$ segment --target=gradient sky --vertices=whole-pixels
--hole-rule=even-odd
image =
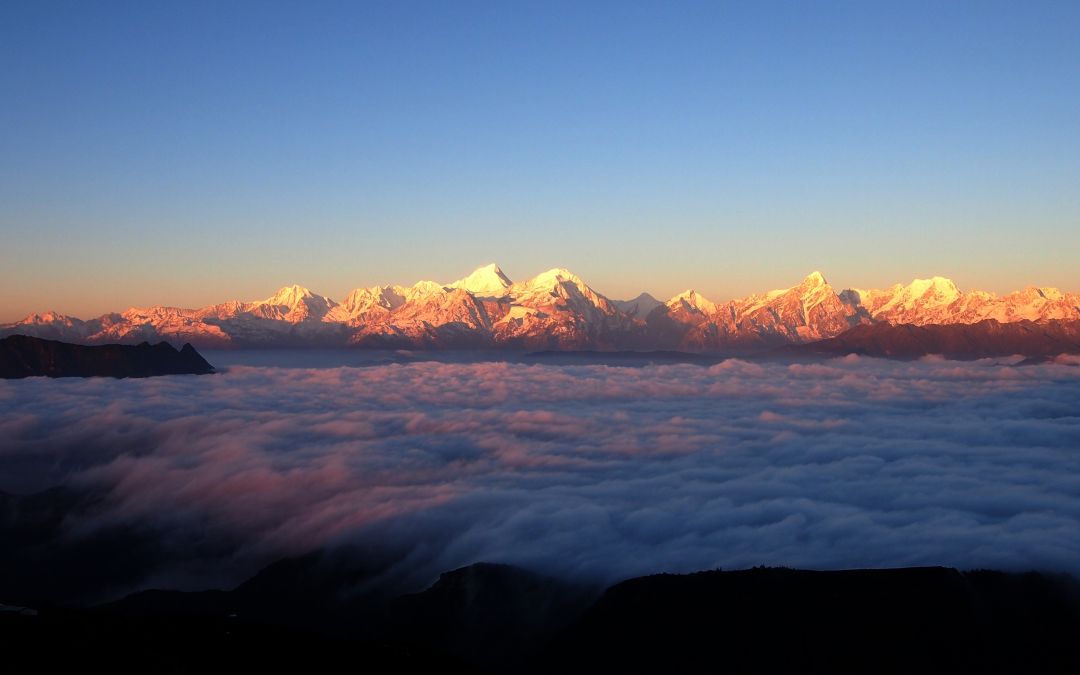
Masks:
[[[359,285],[454,279],[495,260],[516,280],[555,266],[569,267],[609,297],[630,297],[645,289],[663,298],[692,285],[716,301],[793,283],[817,268],[836,286],[883,286],[937,273],[954,278],[961,287],[1005,292],[1031,283],[1080,289],[1080,2],[865,3],[389,2],[384,3],[58,2],[8,0],[0,12],[0,322],[49,308],[83,317],[155,303],[189,306],[269,296],[278,286],[297,282],[336,299]]]

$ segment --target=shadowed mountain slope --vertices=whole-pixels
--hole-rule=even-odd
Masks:
[[[896,673],[1071,673],[1080,670],[1080,585],[1070,577],[932,568],[911,568],[820,572],[775,568],[642,577],[615,584],[598,597],[591,589],[509,566],[480,563],[449,572],[423,592],[397,596],[370,588],[361,594],[350,591],[371,569],[329,565],[317,554],[275,564],[235,590],[194,593],[147,591],[95,609],[75,610],[44,606],[32,611],[0,612],[0,645],[8,662],[48,667],[109,662],[117,672],[141,672],[148,666],[167,667],[170,672],[216,672],[248,663],[274,673],[350,653],[365,667],[383,668],[392,663],[466,667],[475,672],[567,672]]]
[[[1030,574],[1007,574],[986,571],[964,572],[946,568],[913,568],[824,572],[758,568],[742,571],[652,576],[628,580],[609,589],[549,653],[552,664],[574,661],[584,670],[604,669],[617,672],[850,673],[1073,672],[1080,664],[1075,637],[1080,626],[1080,586],[1072,579]]]
[[[189,344],[185,344],[179,351],[164,341],[157,344],[84,346],[21,335],[14,335],[0,340],[0,378],[17,378],[37,376],[60,377],[82,377],[103,376],[119,378],[182,374],[212,374],[215,369]]]
[[[781,352],[786,354],[824,356],[841,356],[849,354],[895,358],[916,358],[932,354],[954,359],[970,359],[1019,355],[1030,357],[1044,357],[1080,353],[1080,321],[1049,320],[1041,322],[1023,320],[1011,323],[1003,323],[990,319],[973,324],[921,325],[882,323],[858,326],[837,336],[812,343],[785,347]]]

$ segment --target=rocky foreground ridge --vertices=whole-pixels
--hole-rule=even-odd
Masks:
[[[211,374],[215,369],[188,343],[178,350],[166,342],[154,344],[85,346],[21,335],[13,335],[0,339],[0,379],[14,379],[39,376],[56,377],[112,377],[117,378],[188,374]]]
[[[267,299],[247,302],[233,301],[196,309],[161,306],[131,309],[86,320],[51,312],[31,315],[18,322],[0,325],[0,336],[20,334],[84,344],[133,343],[162,341],[206,347],[346,346],[427,349],[479,348],[640,350],[651,349],[709,352],[752,351],[830,339],[860,325],[937,325],[1065,321],[1080,320],[1080,294],[1033,286],[1002,296],[978,290],[963,292],[947,278],[919,279],[885,289],[834,289],[818,271],[793,286],[719,304],[690,289],[663,303],[645,293],[630,301],[609,300],[567,269],[555,268],[522,282],[513,282],[493,263],[447,285],[423,280],[409,287],[390,285],[354,289],[340,303],[296,285],[283,288]]]
[[[102,606],[78,609],[48,604],[0,610],[0,644],[13,671],[68,671],[106,663],[112,673],[288,672],[338,670],[341,663],[358,664],[359,670],[506,673],[839,673],[1076,673],[1080,662],[1074,639],[1080,624],[1080,585],[1069,576],[968,571],[939,567],[828,571],[764,568],[639,577],[600,589],[505,565],[480,563],[444,573],[426,590],[400,595],[375,581],[370,567],[317,554],[277,562],[235,589],[192,592],[148,590]]]

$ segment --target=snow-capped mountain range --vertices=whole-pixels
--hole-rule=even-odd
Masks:
[[[1033,286],[1002,296],[980,291],[962,292],[947,278],[919,279],[885,289],[835,291],[819,272],[813,272],[795,286],[717,304],[690,289],[662,303],[645,292],[633,300],[611,301],[566,269],[554,268],[525,281],[513,282],[493,263],[447,285],[425,280],[408,287],[388,285],[354,289],[339,303],[297,285],[284,287],[265,300],[227,302],[198,309],[157,306],[111,313],[86,321],[52,312],[31,315],[18,322],[0,325],[0,335],[21,334],[87,344],[169,341],[207,347],[298,346],[348,346],[402,348],[630,349],[674,349],[690,351],[725,351],[807,343],[836,336],[856,326],[866,324],[971,324],[990,319],[1003,323],[1022,321],[1080,320],[1080,294]]]

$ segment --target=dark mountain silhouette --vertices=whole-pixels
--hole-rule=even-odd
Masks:
[[[287,628],[341,636],[362,636],[365,640],[417,646],[485,667],[519,669],[541,656],[541,650],[561,631],[567,629],[599,594],[601,588],[572,584],[509,565],[480,563],[445,573],[426,591],[402,594],[398,586],[386,580],[384,564],[371,565],[341,552],[320,552],[278,561],[232,591],[183,592],[159,590],[143,591],[101,607],[97,610],[131,619],[196,618],[210,619],[231,616]]]
[[[1011,323],[1001,323],[993,319],[971,324],[923,325],[877,323],[857,326],[835,337],[806,344],[787,346],[775,353],[783,355],[822,356],[843,356],[849,354],[895,358],[918,358],[932,353],[952,359],[970,359],[1019,355],[1030,357],[1050,357],[1062,354],[1080,354],[1080,321],[1052,320],[1037,322],[1024,320]]]
[[[105,672],[121,674],[167,673],[171,674],[355,672],[367,673],[420,672],[469,672],[468,665],[444,653],[428,650],[419,645],[369,640],[357,635],[342,635],[275,624],[239,616],[163,614],[138,618],[94,610],[46,607],[30,612],[0,607],[0,646],[5,672]]]
[[[619,583],[598,596],[584,588],[510,566],[481,563],[443,574],[428,590],[406,595],[352,594],[358,574],[317,555],[278,562],[235,590],[192,593],[149,591],[89,610],[36,606],[37,613],[0,611],[0,645],[8,665],[32,665],[41,670],[107,662],[113,672],[218,672],[228,669],[278,671],[328,666],[343,658],[360,670],[418,667],[485,672],[704,672],[911,673],[1080,673],[1080,584],[1068,576],[928,568],[815,572],[777,568],[643,577]],[[364,618],[348,621],[350,611]]]
[[[571,631],[549,650],[550,664],[573,661],[585,670],[649,672],[818,673],[1016,673],[1073,672],[1080,664],[1075,634],[1080,627],[1080,584],[1068,577],[930,568],[885,569],[825,572],[758,568],[742,571],[653,576],[629,580],[608,589]]]
[[[442,574],[437,582],[425,591],[400,597],[389,606],[383,635],[400,641],[411,640],[492,670],[522,670],[542,657],[544,649],[558,633],[567,629],[595,598],[600,590],[587,585],[576,585],[509,565],[479,563]]]
[[[274,562],[234,589],[193,592],[147,590],[94,606],[160,574],[162,559],[173,560],[188,544],[174,541],[164,547],[157,534],[122,524],[72,537],[69,524],[92,518],[108,496],[84,490],[53,488],[30,495],[0,495],[0,604],[28,607],[37,612],[0,610],[0,649],[6,666],[51,672],[107,663],[113,672],[326,669],[339,657],[377,672],[398,665],[494,672],[610,671],[649,672],[784,672],[835,673],[894,672],[1080,673],[1080,583],[1068,576],[920,568],[818,572],[773,568],[640,577],[607,588],[554,578],[508,565],[480,563],[444,573],[426,589],[417,591],[412,551],[344,545]]]
[[[60,377],[83,377],[102,376],[120,378],[180,374],[212,374],[215,369],[189,344],[185,344],[179,351],[164,341],[156,344],[83,346],[22,335],[13,335],[0,340],[0,378],[19,378],[37,376]]]

